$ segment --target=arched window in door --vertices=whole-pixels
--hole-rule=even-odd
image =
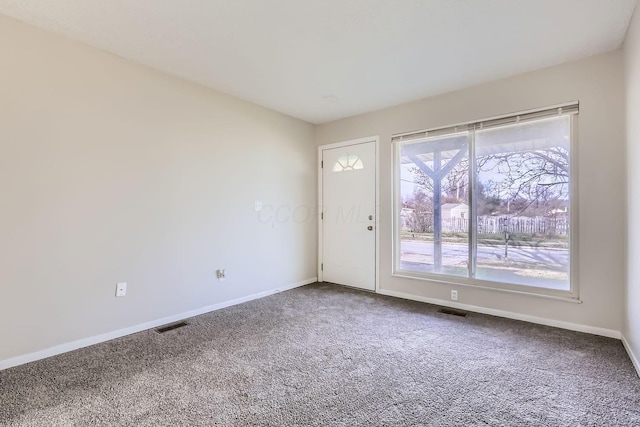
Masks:
[[[346,154],[339,157],[334,165],[332,169],[333,172],[338,172],[358,170],[365,168],[362,161],[357,155]]]

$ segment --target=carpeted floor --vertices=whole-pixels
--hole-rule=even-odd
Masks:
[[[16,426],[356,426],[640,426],[640,383],[620,341],[472,313],[465,318],[439,313],[437,307],[324,284],[315,284],[190,319],[187,327],[160,334],[152,330],[0,372],[0,426]]]

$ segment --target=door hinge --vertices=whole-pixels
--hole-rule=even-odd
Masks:
[[[321,214],[321,220],[325,219],[324,218],[324,214],[322,212]]]
[[[323,168],[323,166],[324,162],[322,160],[321,162],[321,168]]]
[[[323,271],[323,263],[321,263],[321,271]]]

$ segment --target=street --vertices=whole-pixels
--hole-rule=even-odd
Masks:
[[[504,246],[485,246],[478,246],[477,253],[476,278],[484,280],[562,290],[569,290],[569,251],[565,249],[558,249],[527,247],[510,247],[508,251],[508,259],[504,258]],[[405,270],[428,273],[433,273],[433,242],[419,241],[402,241],[400,267]],[[463,244],[442,244],[442,274],[464,277],[468,275],[468,246]]]
[[[565,249],[558,249],[527,247],[509,247],[508,252],[508,260],[515,262],[522,262],[546,264],[565,265],[569,265],[569,251]],[[453,265],[462,263],[468,260],[468,246],[463,244],[442,244],[443,265]],[[432,257],[434,248],[433,242],[419,241],[401,241],[401,250],[402,254],[414,254]],[[504,245],[498,246],[481,246],[479,245],[477,249],[477,260],[504,260]]]

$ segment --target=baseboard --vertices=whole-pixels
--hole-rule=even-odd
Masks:
[[[621,339],[624,346],[630,358],[638,376],[639,378],[640,376],[640,359],[638,359],[634,353],[630,344],[627,340],[623,333],[622,335],[621,333]]]
[[[316,277],[255,294],[211,305],[197,309],[147,322],[130,327],[62,344],[35,352],[0,361],[0,371],[6,369],[64,353],[97,344],[156,327],[236,305],[313,283],[317,281]]]
[[[381,289],[378,293],[389,296],[428,303],[436,305],[443,306],[506,318],[565,329],[618,339],[622,339],[620,331],[561,321],[522,314],[460,303],[450,301],[424,297],[393,291]]]

